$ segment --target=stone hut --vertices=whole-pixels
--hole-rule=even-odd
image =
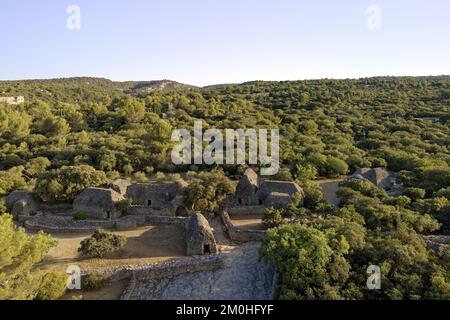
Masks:
[[[126,196],[132,200],[133,205],[155,210],[160,210],[162,215],[171,216],[177,215],[177,211],[183,204],[183,191],[187,184],[183,181],[179,181],[174,183],[152,184],[132,184],[127,187]]]
[[[116,207],[117,202],[124,200],[124,196],[117,192],[111,189],[97,188],[90,188],[85,190],[79,195],[75,199],[73,205],[74,212],[85,212],[89,218],[113,220],[119,218],[121,215],[121,213]]]
[[[12,214],[14,218],[24,217],[28,217],[36,214],[39,209],[40,201],[38,197],[34,194],[30,192],[26,191],[14,191],[4,198],[8,211]]]
[[[357,170],[354,174],[348,177],[348,179],[358,179],[370,182],[376,186],[383,189],[388,190],[392,189],[396,184],[396,179],[392,173],[383,168],[362,168]]]
[[[197,212],[192,215],[186,222],[185,229],[186,227],[186,248],[188,256],[197,255],[213,254],[217,252],[217,247],[215,239],[211,228],[207,220],[201,213]]]
[[[290,205],[295,194],[297,194],[304,198],[304,191],[294,182],[285,181],[265,180],[261,181],[256,173],[252,169],[248,168],[238,183],[234,197],[234,205],[241,206],[260,206],[284,208]]]
[[[256,196],[259,186],[259,179],[257,173],[250,168],[248,168],[244,173],[237,185],[236,190],[236,199],[238,205],[258,205],[258,200]]]
[[[271,192],[267,197],[265,201],[264,200],[264,205],[267,207],[281,208],[285,208],[292,204],[292,200],[289,194],[276,192]]]
[[[287,195],[291,198],[297,194],[304,197],[304,192],[295,182],[285,181],[281,181],[267,180],[262,183],[260,188],[258,192],[257,191],[257,196],[261,204],[265,204],[265,202],[272,193],[272,198],[282,195],[284,196]]]

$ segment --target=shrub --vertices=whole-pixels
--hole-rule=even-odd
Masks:
[[[99,274],[90,274],[83,277],[82,284],[82,289],[85,290],[91,291],[100,289],[104,284],[106,282],[106,278],[103,275]]]
[[[128,213],[128,211],[132,205],[132,200],[128,198],[125,199],[120,201],[116,203],[116,207],[123,215]]]
[[[324,197],[320,187],[318,184],[309,182],[311,183],[304,183],[302,186],[305,193],[304,206],[308,209],[312,210],[316,210],[320,205],[320,204],[324,202]]]
[[[408,188],[404,191],[404,195],[410,198],[415,201],[425,198],[426,192],[424,189],[418,188]]]
[[[395,206],[405,207],[411,203],[411,199],[409,197],[405,196],[398,196],[396,197],[389,197],[385,199],[384,200],[384,204]]]
[[[139,183],[147,183],[149,180],[145,173],[143,172],[137,172],[133,174],[133,176],[134,180]]]
[[[277,227],[277,226],[281,225],[281,224],[283,220],[282,214],[282,210],[271,208],[267,208],[264,212],[263,222],[266,227],[269,228]]]
[[[95,231],[93,235],[89,238],[82,241],[78,250],[81,255],[85,257],[96,257],[101,258],[108,254],[119,250],[123,248],[127,241],[125,237],[108,233],[100,229]]]
[[[0,200],[0,215],[7,213],[7,208],[6,203],[2,200]]]
[[[55,300],[59,298],[66,293],[67,285],[67,276],[56,272],[51,272],[44,275],[42,279],[41,284],[38,290],[35,300]]]
[[[162,182],[165,181],[166,177],[164,173],[160,172],[157,172],[155,176],[155,178],[158,182]]]
[[[340,159],[333,157],[328,157],[327,160],[326,164],[327,172],[329,177],[338,177],[341,175],[347,174],[349,170],[349,168],[346,162]]]
[[[435,197],[444,197],[450,200],[450,187],[448,187],[446,188],[440,189],[435,195]]]
[[[86,215],[88,214],[83,211],[80,211],[76,212],[73,216],[73,220],[80,221],[87,220],[88,216]]]

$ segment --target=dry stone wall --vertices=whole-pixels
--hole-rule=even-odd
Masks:
[[[88,220],[76,221],[70,216],[59,216],[48,214],[43,214],[32,217],[27,217],[23,223],[27,230],[34,231],[38,231],[42,230],[49,233],[86,233],[93,232],[97,229],[101,228],[103,229],[130,230],[140,227],[146,226],[169,225],[184,225],[186,218],[180,217],[155,216],[151,215],[144,216],[138,215],[128,215],[116,220]]]
[[[230,206],[226,208],[227,212],[231,217],[236,216],[246,216],[263,215],[266,208],[265,206],[259,205],[257,206]]]
[[[219,214],[221,214],[221,218],[226,230],[229,237],[232,241],[244,242],[257,241],[261,241],[265,238],[266,231],[262,230],[245,230],[236,228],[233,224],[227,211],[223,211]]]

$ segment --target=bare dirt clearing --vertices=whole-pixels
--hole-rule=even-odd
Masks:
[[[105,258],[99,259],[84,259],[79,257],[78,250],[81,241],[89,237],[92,234],[56,234],[52,235],[58,242],[57,246],[51,249],[45,259],[36,267],[46,270],[65,272],[67,267],[74,264],[78,265],[81,269],[88,268],[98,268],[125,265],[142,265],[154,263],[185,256],[185,249],[184,232],[181,226],[171,225],[166,226],[145,227],[130,231],[113,232],[113,233],[127,237],[127,244],[123,249]]]
[[[264,230],[266,229],[263,223],[261,216],[234,216],[231,221],[233,225],[239,229],[254,230]]]

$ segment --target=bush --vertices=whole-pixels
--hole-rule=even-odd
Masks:
[[[340,159],[333,157],[328,157],[326,162],[327,174],[330,177],[339,177],[339,176],[347,174],[349,170],[349,168],[346,162]]]
[[[85,257],[96,257],[101,258],[108,254],[119,250],[123,248],[127,241],[125,237],[108,233],[102,230],[96,230],[93,235],[89,238],[82,241],[78,250],[81,255]]]
[[[422,199],[425,197],[426,192],[424,189],[418,188],[408,188],[404,191],[404,195],[410,198],[415,201]]]
[[[139,183],[147,183],[149,180],[145,173],[143,172],[137,172],[133,174],[133,176],[134,180]]]
[[[106,280],[106,279],[103,275],[99,274],[90,274],[83,277],[82,284],[82,289],[85,290],[92,291],[100,289],[105,284]]]
[[[158,172],[155,174],[155,178],[158,182],[162,182],[165,181],[166,177],[164,173],[160,172]]]
[[[398,196],[394,197],[389,197],[385,199],[384,199],[383,203],[388,205],[395,206],[405,207],[411,203],[411,199],[409,197],[405,196]]]
[[[450,187],[448,187],[446,188],[440,189],[435,195],[435,197],[444,197],[450,200]]]
[[[44,275],[42,279],[41,284],[36,295],[35,300],[55,300],[59,298],[65,294],[67,287],[67,276],[59,273],[51,272]]]
[[[128,211],[132,205],[132,200],[128,198],[125,199],[120,201],[116,203],[116,208],[124,215],[128,213]]]
[[[308,209],[312,210],[316,210],[320,205],[320,204],[324,202],[324,198],[323,194],[319,185],[315,183],[306,183],[302,185],[302,186],[305,193],[304,206]]]
[[[264,212],[263,222],[264,224],[267,228],[271,228],[279,226],[283,222],[282,211],[282,210],[271,208],[267,208]]]
[[[80,211],[76,212],[73,216],[73,220],[80,221],[87,220],[88,216],[86,215],[88,214],[83,211]]]
[[[0,200],[0,215],[7,213],[7,208],[6,203],[2,200]]]

